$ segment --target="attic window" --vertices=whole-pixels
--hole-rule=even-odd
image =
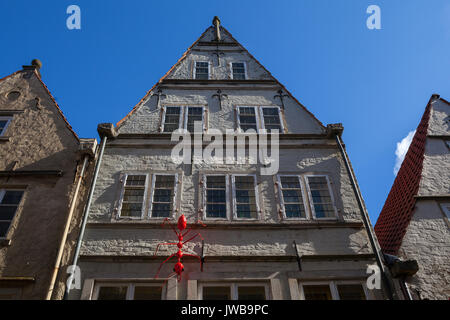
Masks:
[[[208,80],[209,78],[209,62],[195,62],[195,69],[194,71],[195,79]]]
[[[241,62],[239,63],[232,63],[232,79],[235,80],[245,80],[246,78],[246,76],[245,63]]]

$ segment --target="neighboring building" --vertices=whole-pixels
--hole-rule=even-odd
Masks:
[[[383,251],[388,254],[395,255],[404,260],[417,260],[418,270],[416,274],[399,280],[406,280],[407,286],[413,299],[450,299],[450,158],[450,103],[437,95],[433,95],[428,104],[397,176],[379,217],[375,227],[376,234]]]
[[[368,233],[363,221],[366,213],[361,199],[358,203],[357,184],[353,185],[350,165],[345,162],[346,154],[337,141],[343,126],[335,125],[324,126],[302,105],[215,19],[213,27],[209,27],[123,120],[103,138],[104,154],[99,161],[100,165],[79,258],[83,289],[70,291],[70,299],[247,299],[387,299],[383,290],[368,290],[366,283],[368,265],[376,264]],[[262,138],[261,129],[280,130],[279,171],[265,176],[261,171],[275,164],[228,164],[199,162],[176,164],[170,156],[178,140],[171,141],[172,131],[182,127],[193,133],[194,121],[201,122],[200,129],[207,136],[218,128],[223,134],[227,128],[242,138],[245,130],[254,128]],[[174,224],[182,213],[201,235],[205,245],[198,237],[183,246],[185,252],[204,254],[203,273],[196,258],[182,258],[185,268],[180,283],[174,277],[168,278],[176,262],[175,258],[163,265],[157,278],[159,265],[177,250],[176,246],[162,245],[154,257],[158,243],[178,241],[170,226],[161,226],[167,216]],[[194,154],[187,159],[199,160]],[[202,228],[199,219],[207,226]],[[102,124],[100,132],[106,131]]]
[[[41,299],[62,297],[64,278],[56,278],[59,264],[65,274],[65,267],[78,235],[78,228],[72,228],[77,225],[82,214],[88,179],[92,152],[96,142],[95,139],[79,139],[68,123],[54,99],[40,77],[40,61],[34,60],[32,66],[28,66],[0,80],[0,299]],[[69,219],[71,225],[66,242],[66,224]],[[80,179],[83,163],[86,170]],[[77,187],[82,178],[82,183],[77,193]],[[57,258],[62,254],[62,259]]]

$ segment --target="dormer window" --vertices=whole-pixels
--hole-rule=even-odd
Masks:
[[[206,80],[210,79],[209,78],[209,62],[197,62],[199,61],[195,62],[195,68],[194,73],[195,79]]]
[[[245,63],[241,62],[237,62],[239,63],[232,63],[232,79],[235,80],[245,80],[246,78],[246,72]]]

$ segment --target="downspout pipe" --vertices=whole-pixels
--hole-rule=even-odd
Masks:
[[[383,259],[380,251],[377,246],[375,238],[369,219],[368,214],[363,203],[362,196],[358,187],[357,188],[357,183],[346,152],[343,147],[340,136],[342,129],[339,133],[335,133],[335,138],[344,161],[347,170],[349,174],[351,183],[357,197],[358,206],[360,210],[364,225],[366,229],[373,252],[374,252],[377,264],[381,272],[381,276],[387,292],[388,298],[391,300],[397,299],[396,295],[393,289],[391,282],[386,274],[386,269],[383,263]]]
[[[65,284],[66,288],[64,295],[64,300],[68,299],[74,278],[74,274],[77,268],[80,250],[85,231],[86,225],[87,223],[93,196],[97,180],[98,174],[101,164],[106,144],[108,138],[113,138],[117,137],[117,133],[113,125],[113,124],[108,123],[106,124],[99,124],[97,129],[99,134],[101,138],[100,150],[97,161],[88,197],[86,206],[84,212],[83,219],[72,264],[72,271],[69,276]]]
[[[63,234],[58,251],[57,257],[55,263],[54,269],[52,273],[51,280],[47,291],[46,300],[50,300],[52,296],[54,289],[56,280],[59,270],[65,245],[66,243],[68,234],[72,220],[74,211],[77,203],[79,191],[81,186],[82,181],[84,177],[85,171],[90,157],[89,154],[85,154],[82,166],[81,171],[78,176],[75,190],[72,201],[67,218]]]

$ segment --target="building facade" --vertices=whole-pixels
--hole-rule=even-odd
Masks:
[[[450,103],[437,95],[433,95],[428,104],[400,169],[375,226],[376,235],[384,252],[388,254],[395,255],[404,260],[415,260],[418,266],[417,273],[407,273],[397,280],[406,283],[406,287],[412,299],[439,299],[448,300],[450,296],[450,150]]]
[[[213,23],[133,109],[102,141],[104,147],[99,166],[78,263],[81,273],[81,289],[70,290],[70,299],[376,299],[387,299],[385,289],[369,289],[366,284],[368,266],[376,265],[376,252],[370,241],[371,225],[364,226],[365,206],[358,199],[358,186],[352,182],[351,169],[345,162],[346,151],[340,149],[337,137],[343,132],[340,125],[325,126],[291,95],[215,18]],[[174,272],[177,236],[169,225],[175,225],[181,215],[186,215],[188,227],[194,227],[184,240],[202,234],[183,244],[183,253],[201,256],[202,265],[197,257],[187,256],[182,257],[184,268],[179,282]],[[243,147],[248,154],[242,160],[234,148],[228,153],[223,147],[246,137]],[[261,156],[260,144],[266,138],[272,155]],[[193,136],[180,134],[174,139],[172,133],[178,129],[194,132],[195,124],[198,129]],[[252,139],[258,139],[257,162],[251,155]],[[206,161],[204,155],[210,153],[214,156],[212,161]],[[196,141],[201,145],[200,154],[194,147]],[[216,142],[217,149],[212,152],[211,141]],[[216,131],[224,134],[228,130],[230,141]]]
[[[32,64],[0,80],[0,299],[40,299],[61,298],[64,286],[62,282],[66,277],[59,276],[59,270],[65,269],[78,235],[77,225],[81,217],[92,164],[93,149],[96,143],[95,139],[79,139],[69,124],[41,78],[40,71],[41,63],[35,59]]]

